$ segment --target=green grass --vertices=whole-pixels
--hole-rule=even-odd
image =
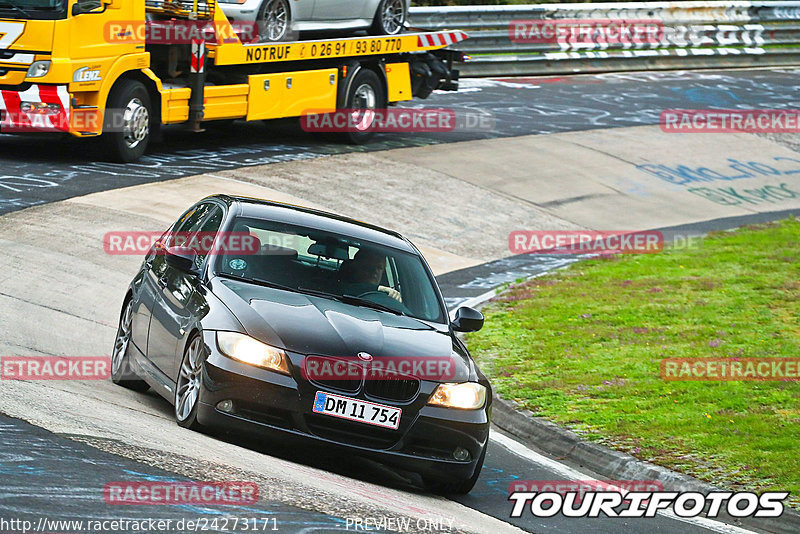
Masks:
[[[789,490],[792,505],[800,505],[800,382],[753,382],[663,381],[659,373],[659,360],[674,357],[800,357],[800,220],[790,220],[711,235],[692,250],[669,249],[660,254],[615,256],[578,263],[547,276],[512,285],[485,307],[486,327],[467,338],[470,349],[502,398],[517,400],[534,413],[575,430],[584,437],[728,488],[756,490]]]

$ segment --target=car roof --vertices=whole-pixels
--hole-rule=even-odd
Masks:
[[[284,203],[248,197],[217,194],[211,196],[206,199],[217,199],[238,210],[237,215],[252,218],[289,223],[298,226],[312,228],[317,230],[328,231],[357,239],[368,241],[415,254],[419,254],[411,243],[399,233],[374,225],[325,211]]]

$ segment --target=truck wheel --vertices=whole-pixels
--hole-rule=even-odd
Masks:
[[[406,0],[383,0],[380,4],[376,13],[370,32],[374,35],[396,35],[402,33],[404,29],[408,14]]]
[[[379,113],[385,112],[387,104],[387,98],[383,85],[375,72],[368,69],[361,69],[349,85],[345,108],[351,115],[348,123],[353,126],[342,134],[345,141],[352,144],[363,144],[373,137],[375,128]]]
[[[144,85],[138,81],[130,80],[122,80],[112,90],[109,96],[105,114],[103,135],[110,157],[115,161],[122,163],[128,163],[138,160],[144,153],[150,140],[152,115],[152,107],[149,94]]]

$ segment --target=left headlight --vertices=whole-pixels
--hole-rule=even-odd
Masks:
[[[217,344],[222,353],[229,357],[242,362],[281,373],[289,375],[288,358],[283,350],[265,344],[244,334],[233,332],[217,331]]]
[[[428,404],[433,405],[461,409],[478,409],[484,406],[486,399],[486,389],[483,385],[472,382],[465,383],[445,383],[439,385],[429,400]]]

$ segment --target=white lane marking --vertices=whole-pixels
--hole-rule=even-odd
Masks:
[[[489,438],[502,446],[512,453],[554,472],[568,480],[597,480],[596,478],[588,476],[577,470],[546,457],[532,450],[515,440],[496,431],[492,430]],[[674,513],[665,510],[657,512],[662,516],[698,526],[722,534],[756,534],[755,532],[704,517],[690,518],[677,517]],[[628,492],[621,489],[623,495]]]

